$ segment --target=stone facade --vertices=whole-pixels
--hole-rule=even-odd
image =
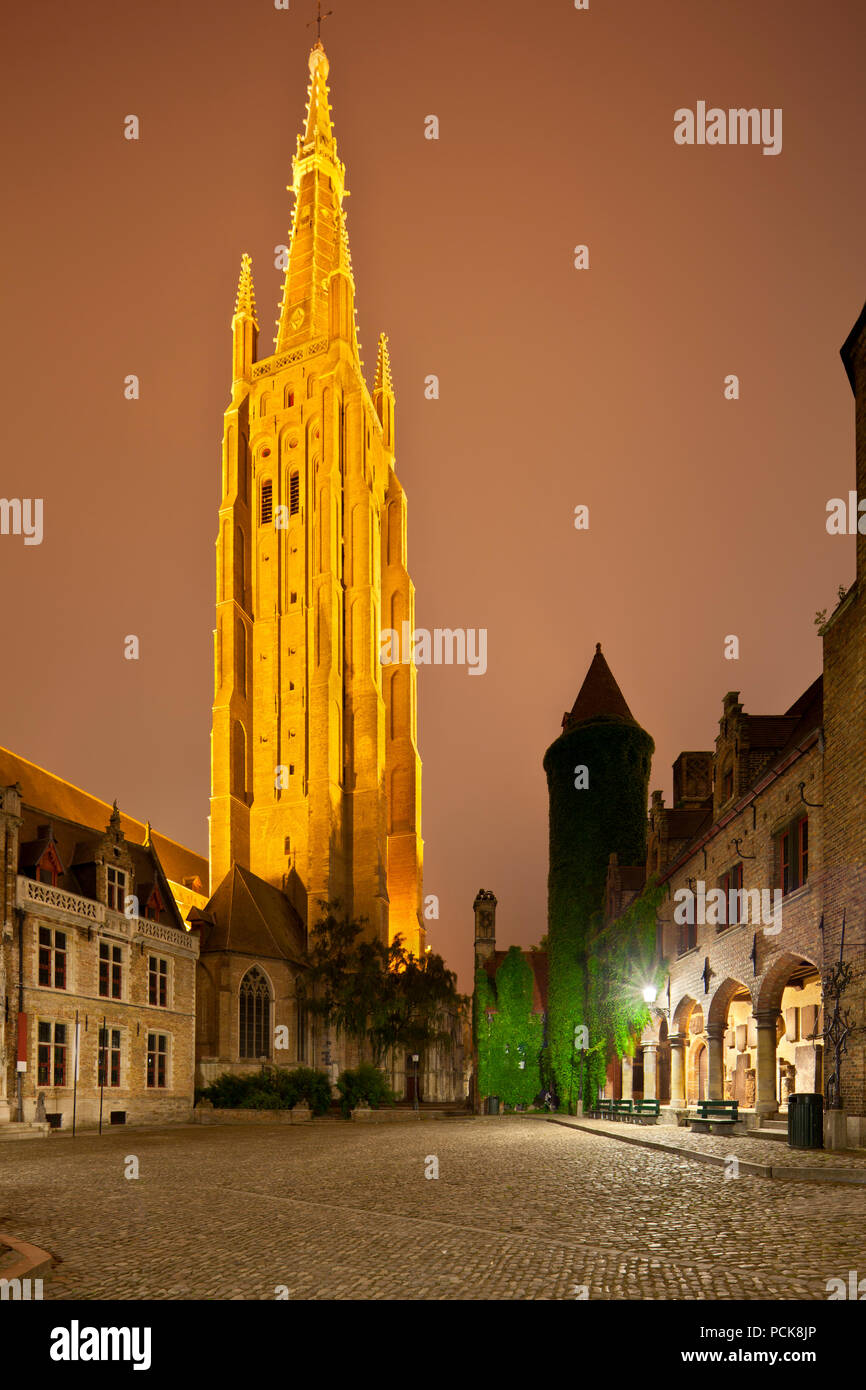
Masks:
[[[19,780],[0,789],[0,901],[3,915],[0,924],[0,1122],[31,1124],[45,1119],[62,1128],[83,1128],[120,1123],[139,1124],[189,1119],[192,1111],[195,1032],[195,974],[199,937],[184,926],[151,832],[65,784],[19,760]],[[201,860],[174,847],[175,859],[191,885],[200,882]],[[69,809],[70,798],[89,819],[75,822],[57,812]],[[40,806],[29,804],[32,791],[40,792]],[[129,837],[143,830],[143,843]]]
[[[362,373],[354,310],[355,287],[343,206],[345,175],[330,120],[327,56],[318,42],[311,54],[307,118],[293,164],[295,204],[275,353],[257,359],[258,328],[249,256],[243,259],[234,318],[232,396],[225,417],[217,560],[217,613],[212,747],[211,892],[237,863],[287,895],[304,924],[316,919],[319,899],[338,903],[386,943],[399,932],[416,955],[424,951],[416,670],[411,661],[383,666],[379,659],[381,630],[414,630],[414,591],[406,566],[406,499],[394,466],[394,395],[386,338],[380,336],[372,395]]]
[[[736,1098],[759,1118],[774,1115],[793,1092],[823,1092],[833,1069],[823,1033],[826,1020],[821,984],[828,968],[843,957],[855,974],[843,1001],[855,1025],[842,1066],[845,1143],[866,1145],[866,816],[863,791],[866,777],[866,520],[862,517],[856,541],[857,577],[823,628],[823,674],[783,716],[747,716],[734,691],[725,696],[715,752],[681,754],[674,768],[674,807],[666,809],[660,792],[653,793],[646,870],[668,885],[671,894],[659,913],[659,954],[671,963],[666,998],[657,1000],[654,1022],[643,1037],[645,1093],[682,1110],[699,1098]],[[781,912],[755,920],[756,898],[748,921],[719,924],[707,913],[692,925],[676,920],[677,913],[702,883],[708,893],[717,886],[780,894]],[[856,495],[866,497],[866,309],[841,350],[856,401]],[[666,1058],[666,1095],[655,1083],[655,1064],[645,1065],[649,1056]]]

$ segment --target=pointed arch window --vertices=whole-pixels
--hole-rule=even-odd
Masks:
[[[242,619],[238,619],[236,626],[235,659],[235,683],[239,695],[246,696],[247,690],[247,649],[246,628]]]
[[[248,1059],[270,1056],[270,1014],[271,1010],[270,987],[263,973],[256,967],[251,967],[241,982],[239,997],[239,1058]]]
[[[237,720],[233,725],[232,736],[232,794],[245,801],[247,790],[246,761],[246,736],[244,726]]]
[[[245,596],[245,542],[243,530],[238,525],[235,532],[234,579],[234,599],[243,606]]]

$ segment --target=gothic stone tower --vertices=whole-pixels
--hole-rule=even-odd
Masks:
[[[401,932],[409,949],[422,952],[420,786],[414,665],[380,666],[380,629],[414,625],[414,591],[406,566],[406,500],[394,467],[394,395],[386,337],[379,339],[372,397],[363,377],[355,319],[354,284],[343,203],[345,174],[331,125],[326,52],[319,41],[310,54],[307,117],[293,162],[294,209],[274,354],[257,360],[258,325],[250,257],[243,257],[234,316],[231,401],[225,413],[218,540],[210,837],[211,893],[236,863],[287,894],[308,925],[317,919],[317,899],[338,900],[384,941]]]
[[[583,1023],[590,1028],[590,1046],[596,1042],[585,1008],[585,975],[592,915],[602,907],[607,866],[612,852],[623,866],[646,862],[647,797],[653,740],[636,722],[598,645],[572,710],[563,716],[562,732],[543,756],[549,791],[550,840],[548,894],[549,1035],[552,1063],[561,1100],[577,1090],[572,1073],[574,1025]]]

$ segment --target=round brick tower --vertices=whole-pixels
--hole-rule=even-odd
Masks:
[[[563,716],[562,733],[548,749],[543,760],[549,791],[548,949],[549,953],[549,1047],[560,1104],[576,1099],[576,1074],[573,1070],[575,1025],[586,1023],[587,942],[594,913],[601,913],[608,859],[614,851],[621,865],[644,864],[646,856],[647,799],[653,740],[636,722],[598,645],[572,710]]]

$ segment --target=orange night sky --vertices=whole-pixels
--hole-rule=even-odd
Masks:
[[[475,1],[332,0],[325,27],[334,123],[352,197],[346,203],[368,384],[379,330],[389,333],[397,399],[397,468],[409,499],[409,559],[420,627],[488,628],[488,673],[422,666],[418,676],[426,887],[442,904],[428,938],[471,989],[472,899],[481,886],[497,893],[500,944],[536,942],[546,929],[547,797],[541,761],[600,641],[632,711],[657,742],[651,785],[670,797],[670,764],[681,749],[712,748],[725,690],[738,689],[748,713],[781,713],[820,672],[815,617],[854,576],[853,540],[826,535],[826,501],[854,487],[852,396],[838,353],[866,294],[862,152],[866,11],[859,0],[732,0],[724,5],[626,0]],[[273,248],[287,239],[291,158],[305,107],[311,2],[150,0],[145,6],[89,0],[8,10],[2,98],[7,135],[1,495],[45,499],[43,545],[0,535],[0,583],[4,597],[0,742],[197,849],[207,850],[214,571],[222,416],[230,392],[232,311],[241,251],[253,254],[263,357],[268,351],[281,288]],[[783,109],[783,151],[674,144],[674,111],[698,104]],[[123,660],[124,635],[141,637],[141,660]],[[141,400],[123,400],[126,374],[141,376]],[[141,140],[123,140],[126,114],[140,116]],[[725,635],[740,636],[740,661],[723,659]],[[740,401],[723,399],[726,374],[740,376]],[[590,506],[590,531],[574,530],[576,505]],[[572,267],[577,243],[589,245],[590,269]],[[425,400],[424,378],[439,375],[441,399]],[[426,115],[439,116],[440,140],[424,139]]]

